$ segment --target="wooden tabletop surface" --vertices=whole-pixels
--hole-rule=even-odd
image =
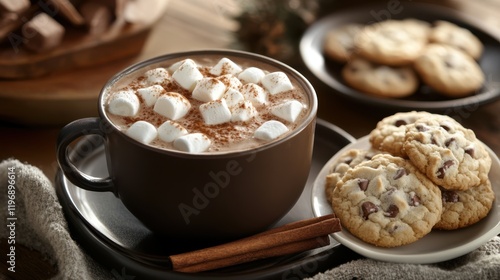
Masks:
[[[229,0],[223,2],[194,0],[184,1],[173,0],[169,4],[165,14],[153,28],[141,54],[133,58],[126,59],[101,68],[74,70],[79,73],[96,72],[101,73],[99,78],[94,81],[99,87],[115,72],[129,64],[165,53],[208,48],[230,48],[234,40],[234,33],[238,27],[237,23],[229,17],[239,9],[238,5]],[[38,167],[53,181],[58,167],[55,157],[55,140],[62,124],[47,125],[33,125],[5,120],[0,123],[0,160],[13,157]],[[343,98],[311,74],[302,63],[295,61],[289,63],[307,77],[316,89],[319,101],[319,117],[338,126],[356,138],[366,135],[372,130],[380,119],[395,112],[386,111]],[[474,130],[477,136],[498,155],[500,155],[500,100],[474,109],[455,111],[454,116],[459,118],[463,125]],[[13,279],[47,279],[58,270],[46,263],[38,253],[21,246],[19,250],[19,272],[8,275]],[[497,29],[500,37],[500,24],[496,16],[492,16],[492,11],[500,13],[500,7],[492,1],[485,1],[483,6],[462,1],[445,1],[458,9],[463,9],[482,17]],[[1,242],[0,248],[3,255],[6,251],[6,242]],[[1,262],[0,272],[6,273],[5,262]],[[76,87],[83,81],[73,81]],[[88,116],[95,115],[95,111],[90,111]],[[92,100],[96,100],[98,91]],[[0,80],[0,85],[7,85]]]

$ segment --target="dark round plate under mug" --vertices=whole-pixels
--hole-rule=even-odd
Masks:
[[[138,221],[112,193],[86,191],[69,182],[59,171],[56,180],[56,190],[73,235],[88,254],[114,274],[122,276],[135,277],[134,279],[281,279],[301,279],[356,258],[360,257],[332,239],[330,245],[306,252],[282,257],[270,258],[207,272],[193,274],[173,272],[168,259],[169,255],[190,251],[216,245],[194,240],[169,240],[153,234]],[[327,161],[343,147],[355,141],[355,138],[336,126],[320,119],[316,126],[312,166],[305,189],[294,207],[275,226],[314,217],[311,202],[312,185],[317,175]],[[72,151],[74,162],[80,169],[90,175],[103,177],[107,175],[104,147],[99,142],[82,139]]]
[[[500,85],[497,81],[500,73],[500,38],[494,36],[494,30],[492,26],[485,25],[482,19],[453,9],[433,4],[403,1],[398,7],[398,13],[391,14],[388,9],[387,0],[377,3],[362,5],[353,8],[337,11],[321,19],[309,27],[301,38],[300,45],[300,54],[307,68],[318,78],[341,95],[362,103],[395,110],[423,110],[450,113],[454,110],[475,110],[480,105],[492,102],[500,98]],[[396,19],[414,18],[432,23],[437,20],[446,20],[468,29],[480,39],[484,46],[484,53],[478,62],[485,75],[485,82],[482,88],[470,96],[459,98],[447,98],[435,92],[425,85],[421,84],[416,93],[408,97],[398,99],[379,97],[358,91],[345,83],[341,75],[343,65],[324,56],[323,51],[323,41],[326,33],[330,30],[349,23],[368,24],[388,18]]]

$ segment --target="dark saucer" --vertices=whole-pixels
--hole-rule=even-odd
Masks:
[[[358,256],[331,238],[331,245],[299,254],[262,260],[209,272],[190,274],[173,272],[168,261],[168,255],[194,250],[214,245],[205,241],[185,240],[172,240],[153,234],[138,221],[112,193],[86,191],[70,183],[59,171],[56,180],[57,193],[74,237],[87,252],[91,256],[114,274],[132,276],[136,279],[269,279],[277,278],[286,279],[301,279],[358,257]],[[297,203],[277,225],[314,217],[311,202],[311,193],[314,179],[327,161],[344,146],[353,142],[354,138],[336,126],[321,120],[317,122],[313,158],[313,163],[307,185]],[[93,139],[92,141],[81,140],[72,151],[76,165],[87,174],[99,177],[107,176],[104,147]]]

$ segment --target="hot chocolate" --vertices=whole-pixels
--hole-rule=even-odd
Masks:
[[[232,50],[202,50],[169,54],[144,61],[120,71],[106,83],[98,98],[98,116],[76,120],[62,128],[57,141],[57,157],[65,177],[76,186],[93,191],[112,191],[135,216],[152,232],[177,238],[210,239],[216,240],[240,238],[263,230],[274,224],[288,212],[303,192],[311,167],[317,106],[317,98],[313,87],[301,74],[284,64],[260,55]],[[100,178],[89,176],[78,167],[69,149],[75,141],[90,135],[104,137],[104,150],[109,177]]]
[[[156,65],[107,89],[104,106],[108,117],[118,128],[137,141],[160,148],[177,150],[191,153],[210,152],[223,152],[252,149],[283,137],[293,131],[310,112],[309,102],[300,84],[285,73],[261,62],[231,60],[220,56],[194,60],[189,58],[166,62],[160,65]]]

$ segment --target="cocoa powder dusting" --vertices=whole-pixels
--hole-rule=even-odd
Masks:
[[[295,83],[293,90],[275,95],[268,94],[266,106],[262,106],[254,105],[259,112],[256,117],[246,122],[231,122],[215,125],[206,125],[198,108],[204,103],[193,98],[191,92],[183,88],[173,80],[167,80],[160,85],[165,89],[165,94],[177,93],[182,95],[191,103],[191,108],[187,115],[180,119],[173,121],[182,126],[190,133],[202,133],[211,139],[212,143],[209,152],[223,151],[229,149],[242,149],[254,147],[265,142],[253,138],[253,134],[256,129],[265,122],[271,120],[278,120],[282,122],[292,130],[298,125],[307,113],[307,109],[303,111],[294,125],[278,118],[271,113],[270,109],[284,100],[289,100],[294,99],[299,101],[304,104],[308,104],[305,96]],[[149,107],[146,106],[142,97],[138,95],[141,104],[139,113],[133,117],[110,116],[113,122],[125,130],[136,121],[145,120],[157,127],[161,126],[168,118],[156,113],[153,106]],[[127,88],[135,91],[148,85],[145,85],[147,80],[145,76],[140,76],[121,89]],[[209,72],[212,67],[206,66],[199,66],[199,71],[206,77],[218,78]],[[172,148],[170,143],[166,143],[156,138],[151,144],[157,146],[168,149]],[[230,86],[230,79],[225,77],[218,79],[228,87]],[[224,66],[220,77],[228,73],[227,66]],[[252,89],[252,95],[257,95],[256,91]],[[241,90],[243,85],[236,89]],[[258,86],[263,87],[259,82]],[[244,107],[241,103],[239,106]]]

